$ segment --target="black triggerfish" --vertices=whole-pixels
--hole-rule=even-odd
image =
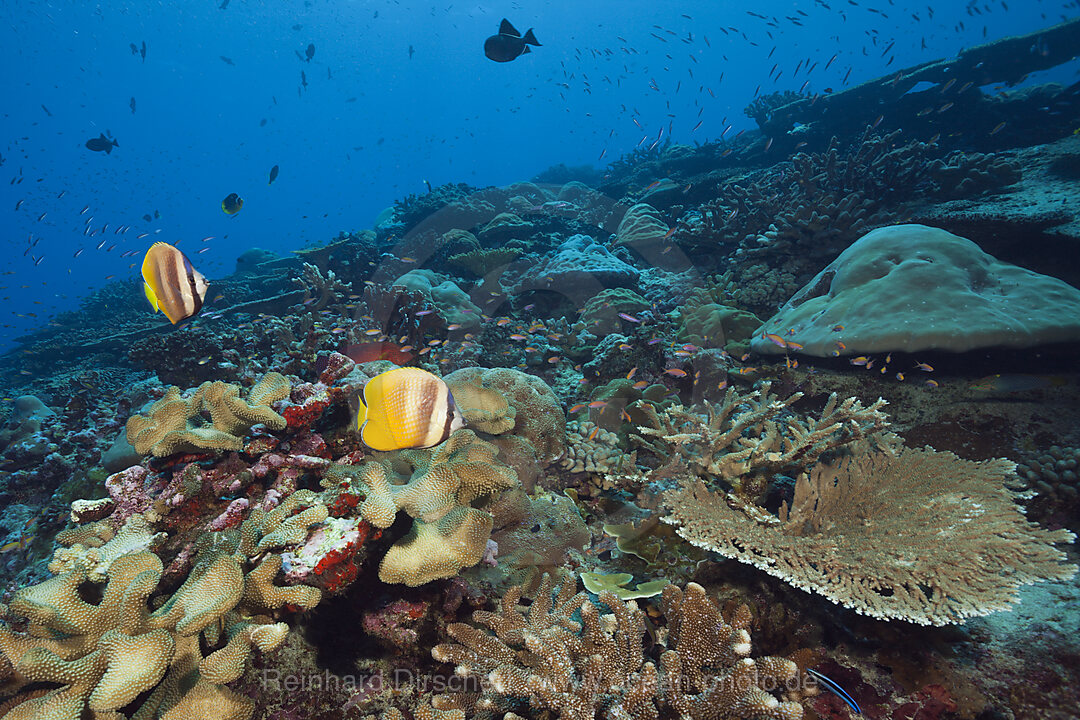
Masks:
[[[485,40],[484,47],[485,56],[496,62],[510,62],[523,54],[531,52],[529,45],[540,46],[531,28],[526,33],[523,37],[505,17],[501,23],[497,35],[490,36]]]
[[[105,133],[101,133],[98,138],[92,138],[85,143],[85,146],[92,151],[99,152],[104,152],[109,155],[113,147],[118,147],[118,142],[114,139],[107,137]]]

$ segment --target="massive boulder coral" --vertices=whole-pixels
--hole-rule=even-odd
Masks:
[[[496,459],[497,449],[467,429],[460,429],[441,445],[429,449],[409,450],[380,454],[380,459],[357,466],[338,464],[329,468],[322,483],[329,488],[343,488],[364,498],[359,507],[360,516],[376,528],[389,528],[403,509],[414,520],[410,531],[391,547],[380,563],[379,576],[383,582],[415,586],[456,574],[460,569],[474,565],[483,558],[493,525],[493,515],[478,505],[518,483],[514,470]]]
[[[548,290],[562,293],[579,305],[606,287],[632,287],[636,282],[639,273],[634,267],[616,257],[605,247],[587,235],[574,235],[561,244],[552,256],[541,263],[509,290],[513,293],[518,294],[532,290]]]
[[[447,375],[444,379],[457,399],[460,394],[469,403],[477,402],[470,398],[484,397],[498,409],[498,413],[487,409],[482,417],[479,412],[470,418],[470,405],[462,406],[466,420],[472,428],[475,419],[484,421],[477,429],[494,434],[509,433],[524,439],[532,446],[540,463],[547,466],[565,453],[566,420],[557,396],[542,379],[514,369],[469,367],[461,369]],[[503,397],[508,407],[504,410],[491,394],[492,391]],[[506,425],[510,419],[514,420],[513,425]]]
[[[698,478],[684,478],[679,487],[663,496],[673,513],[664,520],[676,526],[679,534],[695,545],[757,567],[797,587],[820,594],[859,613],[883,619],[902,619],[925,625],[944,625],[1006,609],[1018,601],[1018,587],[1040,581],[1071,578],[1077,567],[1063,563],[1067,556],[1053,545],[1076,539],[1068,530],[1047,531],[1028,521],[1003,483],[1014,474],[1015,463],[1001,459],[973,463],[944,451],[904,449],[898,452],[863,453],[818,465],[796,482],[794,497],[775,518],[762,508],[732,506],[730,495],[712,491]]]
[[[239,450],[243,445],[243,436],[257,423],[275,430],[285,429],[286,420],[271,409],[270,404],[289,396],[290,382],[278,372],[269,372],[247,392],[247,399],[240,398],[240,386],[219,381],[202,383],[188,398],[183,396],[179,388],[170,385],[163,397],[150,406],[146,414],[133,415],[127,422],[127,439],[138,453],[163,457],[180,452],[203,452],[209,450]]]
[[[431,650],[435,660],[453,664],[458,675],[485,679],[478,699],[473,693],[433,698],[436,710],[466,712],[479,720],[503,716],[512,718],[526,706],[539,713],[551,712],[566,720],[590,720],[595,717],[647,720],[669,716],[697,720],[728,718],[797,720],[803,716],[799,687],[805,687],[801,669],[791,660],[776,657],[750,658],[750,611],[744,605],[725,618],[700,585],[692,583],[683,590],[669,584],[663,591],[662,608],[669,622],[668,647],[655,659],[644,650],[645,614],[634,602],[626,602],[606,590],[594,601],[585,593],[575,593],[575,584],[564,582],[556,586],[546,574],[528,608],[521,607],[522,587],[513,588],[504,595],[498,612],[477,611],[473,617],[480,627],[457,622],[446,629],[455,642],[438,645]],[[779,690],[791,696],[782,701],[775,696]]]
[[[392,285],[403,287],[410,291],[418,293],[433,304],[444,319],[451,324],[458,324],[465,328],[473,329],[479,326],[481,319],[481,310],[471,300],[468,294],[450,280],[440,278],[434,271],[424,270],[411,270],[395,280]]]
[[[911,224],[878,229],[861,237],[807,284],[758,330],[750,348],[762,354],[779,354],[789,350],[763,336],[774,333],[801,345],[800,352],[819,357],[877,352],[940,350],[959,352],[988,347],[1029,347],[1049,343],[1080,340],[1080,290],[1057,279],[996,260],[970,241],[940,229]]]

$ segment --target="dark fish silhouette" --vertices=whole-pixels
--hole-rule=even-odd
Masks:
[[[307,46],[305,53],[305,58],[308,63],[313,59],[315,52],[315,47],[313,43],[312,43]]]
[[[142,61],[145,62],[147,50],[147,47],[145,41],[142,41],[141,44],[140,53]]]
[[[413,45],[409,45],[408,51],[409,59],[411,60],[415,52]]]
[[[222,55],[218,57],[222,60],[222,61],[231,66],[235,65],[234,61],[228,57]]]
[[[234,215],[242,209],[243,205],[243,199],[239,197],[237,193],[231,193],[221,202],[222,211],[229,215]]]
[[[531,52],[529,45],[540,46],[540,44],[536,39],[531,28],[526,33],[523,38],[508,20],[504,18],[500,25],[498,34],[489,37],[485,40],[484,47],[485,56],[496,62],[510,62],[523,54]]]
[[[130,98],[129,106],[132,114],[135,114],[136,110],[136,101],[134,97]]]
[[[219,9],[224,10],[228,7],[230,0],[222,0],[222,2],[220,6],[219,5]]]
[[[92,138],[85,143],[85,146],[92,151],[97,152],[104,152],[109,155],[113,147],[118,147],[117,141],[106,136],[103,132],[98,138]]]
[[[279,165],[274,165],[271,169],[269,173],[269,180],[268,185],[273,183],[278,176],[279,172]]]

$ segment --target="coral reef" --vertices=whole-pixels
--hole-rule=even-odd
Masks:
[[[866,408],[852,399],[838,404],[834,394],[818,420],[773,419],[798,398],[798,393],[782,401],[770,397],[767,383],[760,393],[739,402],[731,390],[719,410],[709,405],[707,421],[677,407],[667,409],[665,430],[642,429],[646,435],[660,438],[665,447],[650,446],[667,460],[660,472],[678,478],[678,487],[663,494],[673,513],[663,519],[695,545],[753,565],[800,588],[820,593],[837,603],[875,617],[942,625],[1008,608],[1020,586],[1041,580],[1070,578],[1076,570],[1053,545],[1074,539],[1069,531],[1046,531],[1026,520],[1003,483],[1016,466],[1005,459],[974,463],[942,451],[898,449],[883,432],[887,424],[878,402]],[[782,503],[777,517],[764,508],[766,488],[754,480],[782,472],[796,476],[793,498]],[[864,449],[878,435],[879,450]],[[717,491],[701,480],[708,477]]]
[[[725,618],[700,585],[690,584],[684,591],[670,585],[664,589],[663,609],[668,622],[667,649],[655,660],[644,651],[645,615],[636,604],[625,602],[609,591],[600,592],[597,603],[565,581],[555,586],[546,575],[527,609],[521,607],[522,588],[513,588],[502,597],[499,612],[475,612],[473,618],[481,627],[459,623],[450,625],[446,631],[455,642],[435,646],[431,653],[437,661],[453,664],[458,674],[487,679],[479,696],[463,700],[475,708],[473,718],[490,718],[526,706],[537,712],[549,711],[566,720],[586,720],[601,712],[607,717],[650,720],[671,712],[695,720],[710,720],[723,717],[797,720],[803,716],[800,694],[801,671],[794,661],[772,657],[750,659],[749,612],[744,606]],[[461,696],[444,696],[433,699],[435,709],[460,709]],[[773,693],[785,689],[794,700],[780,701]]]
[[[782,333],[786,342],[798,342],[800,352],[821,357],[891,351],[947,350],[957,352],[986,347],[1030,347],[1042,344],[1080,340],[1080,291],[1059,280],[999,261],[980,250],[976,244],[940,229],[917,225],[899,225],[870,232],[838,256],[762,326],[761,333]],[[750,341],[755,353],[780,354],[789,349],[761,336]]]
[[[587,235],[573,235],[557,247],[553,255],[542,262],[509,291],[516,295],[531,290],[547,290],[560,293],[579,305],[605,288],[614,287],[632,287],[640,271],[614,255],[605,247]]]
[[[202,383],[189,397],[183,397],[179,388],[170,385],[163,397],[150,406],[146,415],[134,415],[128,420],[127,429],[128,440],[138,453],[163,457],[182,452],[197,452],[209,450],[239,450],[243,445],[243,435],[258,423],[279,431],[287,425],[285,419],[272,410],[269,405],[288,396],[290,384],[280,373],[270,372],[248,391],[246,399],[240,397],[240,387],[219,381]],[[210,414],[209,422],[202,414]]]
[[[379,577],[384,582],[414,586],[454,575],[462,568],[476,564],[483,556],[493,525],[492,513],[474,506],[481,500],[517,484],[516,471],[496,460],[497,448],[477,438],[473,430],[461,429],[436,448],[383,454],[384,460],[369,462],[359,466],[336,464],[328,469],[324,482],[329,488],[338,484],[365,498],[358,507],[361,517],[376,528],[389,528],[402,509],[414,520],[410,531],[390,548],[379,565]],[[402,461],[410,467],[407,478],[399,475],[394,459]]]

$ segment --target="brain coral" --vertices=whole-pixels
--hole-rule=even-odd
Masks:
[[[254,425],[260,423],[278,431],[286,426],[286,420],[271,409],[270,404],[288,396],[291,384],[278,372],[269,372],[249,391],[247,401],[239,396],[240,386],[221,382],[203,382],[189,398],[182,397],[179,387],[170,386],[163,397],[154,403],[146,414],[133,415],[126,424],[127,439],[138,453],[163,457],[179,452],[195,452],[209,450],[239,450],[243,443],[242,437]],[[209,414],[209,421],[203,416]]]
[[[469,385],[496,391],[505,398],[514,412],[515,423],[511,432],[529,441],[535,449],[538,460],[543,464],[551,464],[565,453],[566,419],[557,397],[548,385],[541,379],[514,369],[504,368],[488,369],[473,367],[460,369],[446,376],[445,380],[457,397],[457,388]]]
[[[1080,340],[1080,291],[1060,280],[1000,261],[982,251],[975,243],[940,229],[913,224],[876,229],[859,239],[816,276],[758,330],[750,348],[758,353],[779,354],[786,350],[761,336],[765,333],[780,333],[803,346],[802,352],[819,357],[874,352],[937,350],[960,352],[987,347],[1030,347],[1042,344]]]

